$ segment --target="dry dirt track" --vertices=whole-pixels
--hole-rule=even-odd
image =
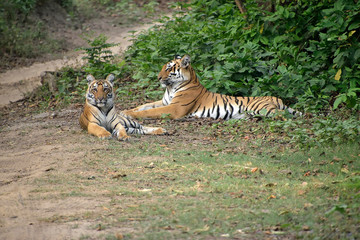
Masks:
[[[2,128],[0,166],[0,239],[64,239],[73,237],[71,232],[65,232],[69,230],[53,226],[49,227],[45,224],[38,224],[43,219],[58,214],[64,211],[72,211],[73,208],[78,209],[87,207],[92,208],[96,208],[96,203],[92,204],[76,203],[62,203],[55,200],[47,200],[37,197],[40,195],[31,191],[34,190],[34,180],[45,176],[49,171],[65,171],[69,170],[74,161],[79,161],[84,155],[84,151],[76,148],[77,138],[82,136],[76,123],[77,110],[65,110],[58,113],[57,117],[53,118],[47,113],[26,116],[17,119],[9,116],[10,123],[5,123],[6,126]]]
[[[95,240],[103,232],[98,232],[92,225],[92,221],[78,221],[74,220],[72,225],[59,222],[57,218],[63,215],[75,215],[90,211],[104,211],[102,206],[109,199],[100,197],[94,198],[72,198],[71,202],[60,198],[47,197],[46,193],[41,193],[41,179],[47,179],[49,174],[55,172],[59,175],[73,173],[91,176],[91,172],[86,172],[81,166],[81,160],[90,154],[88,146],[102,151],[110,143],[106,141],[99,141],[95,138],[91,138],[85,133],[81,131],[78,125],[78,117],[83,106],[73,105],[60,111],[38,113],[34,112],[28,104],[23,102],[15,102],[22,98],[24,93],[28,92],[40,84],[40,75],[42,71],[53,71],[66,65],[78,64],[81,56],[66,59],[61,59],[43,63],[38,63],[28,67],[16,69],[0,74],[0,150],[0,239],[77,239],[84,235],[93,236]],[[111,28],[104,22],[105,34],[110,37],[108,42],[121,43],[118,47],[112,49],[114,53],[120,52],[130,45],[130,30],[140,31],[149,28],[151,24],[130,28]],[[102,190],[94,188],[94,195],[100,195]],[[57,219],[56,225],[52,219]],[[125,147],[129,143],[123,143]]]
[[[82,56],[79,52],[69,52],[62,57],[64,58],[41,63],[36,63],[29,67],[24,67],[10,70],[4,73],[0,73],[0,107],[23,98],[25,94],[29,93],[36,87],[40,85],[40,76],[43,71],[55,71],[65,66],[75,66],[83,63]],[[111,23],[105,20],[100,23],[100,28],[97,24],[96,27],[98,33],[104,33],[108,38],[108,43],[119,43],[119,45],[110,49],[115,54],[123,52],[131,43],[131,35],[133,34],[128,31],[133,31],[140,32],[153,26],[155,24],[148,24],[132,27],[111,27]],[[101,28],[104,31],[100,31]]]

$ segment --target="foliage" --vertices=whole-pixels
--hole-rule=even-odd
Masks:
[[[84,40],[85,39],[90,47],[84,47],[77,49],[83,51],[87,54],[82,58],[87,60],[84,70],[88,73],[93,75],[96,77],[105,77],[104,75],[111,73],[117,70],[116,65],[111,62],[114,58],[114,56],[109,48],[116,46],[118,44],[110,43],[106,42],[108,38],[105,35],[101,34],[93,39],[88,36],[84,36]]]
[[[88,61],[82,68],[84,72],[88,74],[92,74],[96,78],[104,78],[111,73],[115,75],[119,80],[124,79],[128,79],[128,74],[129,70],[124,60],[118,58],[115,54],[114,56],[110,48],[119,44],[107,43],[107,38],[105,35],[101,34],[98,37],[84,36],[84,38],[88,43],[89,47],[83,47],[78,50],[84,51],[86,55],[82,58]],[[132,84],[122,84],[122,87],[117,88],[119,81],[116,81],[114,85],[115,85],[117,95],[121,98],[123,96],[128,97],[132,95],[133,98],[141,96],[135,96],[134,91],[137,87]]]
[[[318,116],[317,118],[305,119],[289,119],[282,121],[270,118],[264,118],[264,122],[258,122],[256,128],[252,127],[250,128],[251,134],[255,135],[260,134],[267,134],[268,136],[264,141],[272,141],[276,139],[291,146],[305,150],[322,147],[330,146],[334,146],[345,143],[355,143],[360,142],[360,122],[358,117],[351,116],[347,119],[340,118],[340,115],[332,114],[328,116]],[[244,137],[248,133],[243,129],[247,129],[247,120],[237,120],[233,119],[228,121],[218,123],[213,125],[213,129],[221,128],[225,130],[224,134],[229,134],[235,137]]]
[[[250,0],[245,3],[247,17],[241,14],[232,0],[193,0],[190,4],[184,3],[178,4],[182,9],[186,9],[186,14],[176,15],[171,19],[164,19],[164,26],[156,27],[145,33],[138,36],[133,45],[126,53],[134,78],[144,84],[149,82],[151,89],[158,85],[155,77],[162,66],[176,54],[189,54],[192,58],[192,63],[203,83],[209,90],[234,95],[274,95],[285,99],[287,103],[296,103],[295,107],[311,111],[329,108],[329,104],[336,108],[343,103],[355,110],[360,110],[360,63],[360,40],[360,2],[351,0],[323,1],[299,1],[288,3],[276,0],[275,11],[265,5]]]
[[[4,67],[10,62],[14,62],[14,57],[19,58],[33,58],[60,48],[63,44],[63,40],[51,39],[48,35],[44,26],[44,22],[33,14],[35,10],[44,0],[2,0],[0,3],[0,51],[0,67]],[[69,2],[69,0],[57,0],[57,2],[62,3]]]
[[[44,78],[45,80],[42,85],[33,92],[29,97],[28,101],[33,103],[33,105],[38,105],[42,109],[57,109],[61,108],[70,103],[79,102],[79,101],[83,102],[83,97],[87,88],[87,82],[82,80],[86,78],[86,74],[80,69],[75,69],[67,67],[63,67],[60,71],[56,72],[47,72]],[[53,87],[48,86],[52,85]]]
[[[333,146],[346,142],[360,142],[360,125],[359,120],[354,117],[345,120],[339,119],[331,115],[325,118],[318,117],[320,118],[309,120],[299,120],[295,121],[291,120],[283,121],[273,121],[269,122],[269,128],[270,132],[279,132],[287,135],[291,143],[295,144],[302,148],[308,149],[313,147],[328,146],[328,145]]]
[[[65,67],[53,74],[53,80],[56,86],[53,92],[49,91],[50,87],[46,83],[41,87],[33,100],[37,101],[41,101],[44,108],[50,108],[56,105],[60,107],[69,103],[74,102],[83,101],[83,97],[86,91],[87,87],[86,75],[91,74],[96,78],[105,78],[108,74],[112,73],[121,78],[121,71],[124,66],[124,61],[114,61],[116,57],[109,48],[116,46],[118,44],[108,43],[106,42],[108,38],[105,35],[101,34],[93,38],[91,35],[85,35],[84,38],[87,42],[89,46],[80,48],[78,50],[84,51],[85,55],[83,58],[86,62],[81,68],[77,69],[78,68]]]

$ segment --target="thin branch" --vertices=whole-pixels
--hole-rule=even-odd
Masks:
[[[244,17],[247,18],[246,13],[247,12],[245,7],[242,1],[240,0],[235,0],[235,2],[241,13],[244,14]]]

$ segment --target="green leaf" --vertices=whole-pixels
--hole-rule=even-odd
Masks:
[[[357,60],[360,56],[360,49],[357,49],[354,54],[354,59]]]
[[[278,66],[277,70],[282,74],[288,73],[287,72],[287,70],[285,66],[281,65],[279,66]]]
[[[351,24],[350,25],[348,28],[349,31],[354,29],[358,29],[360,26],[360,21],[356,21],[358,22],[355,22]]]
[[[333,108],[336,109],[338,108],[336,107],[340,106],[338,105],[346,101],[347,97],[346,99],[346,96],[342,95],[338,97],[335,101],[333,105]]]
[[[340,204],[342,205],[337,205],[335,206],[325,213],[325,215],[329,215],[337,211],[338,212],[343,213],[341,214],[345,214],[347,207],[347,205],[345,204]]]

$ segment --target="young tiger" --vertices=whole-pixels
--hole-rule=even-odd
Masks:
[[[160,128],[146,127],[141,125],[123,113],[117,114],[115,110],[114,101],[115,96],[113,87],[114,75],[111,74],[107,76],[106,80],[97,80],[91,75],[87,75],[88,87],[86,94],[86,102],[82,113],[79,120],[80,126],[90,134],[94,135],[100,138],[110,138],[113,136],[120,140],[125,140],[129,138],[128,134],[150,134],[157,135],[166,133],[166,129]]]
[[[177,56],[171,61],[164,65],[158,76],[161,85],[166,88],[165,93],[162,100],[147,104],[125,111],[126,114],[136,118],[160,118],[165,115],[169,115],[170,119],[178,119],[186,116],[190,116],[202,118],[225,119],[237,119],[248,118],[255,115],[263,115],[267,116],[277,111],[286,110],[295,116],[299,116],[301,114],[283,104],[282,99],[270,96],[256,97],[235,97],[211,92],[204,88],[199,81],[194,70],[190,64],[190,57],[186,55],[182,57]]]

